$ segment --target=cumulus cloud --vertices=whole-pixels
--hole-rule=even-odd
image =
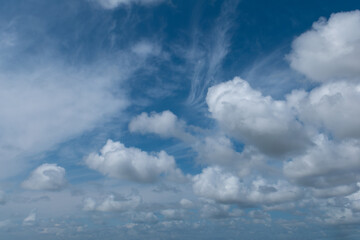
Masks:
[[[360,121],[358,121],[360,114],[360,108],[357,106],[360,101],[360,85],[358,84],[341,81],[340,82],[328,83],[314,89],[308,93],[304,91],[295,91],[287,97],[288,102],[297,110],[298,116],[304,123],[317,129],[324,129],[333,136],[339,139],[350,138],[360,138]]]
[[[154,182],[162,175],[166,175],[170,178],[176,179],[180,179],[182,176],[181,170],[176,167],[175,159],[163,151],[156,153],[149,154],[137,148],[127,148],[121,143],[108,140],[104,147],[101,149],[100,154],[94,153],[90,154],[86,159],[85,162],[89,168],[96,170],[105,175],[116,178],[145,183],[148,182]]]
[[[349,12],[343,12],[332,14],[328,20],[321,18],[313,24],[312,29],[304,33],[294,40],[292,47],[292,51],[288,57],[290,61],[291,67],[312,79],[323,82],[344,78],[359,81],[360,77],[360,10]]]
[[[165,138],[170,137],[181,138],[179,139],[186,140],[191,139],[191,135],[185,132],[186,125],[184,121],[178,119],[172,112],[167,110],[160,113],[153,112],[149,114],[144,112],[132,119],[129,125],[129,130],[132,132],[138,132],[143,134],[150,133],[156,134],[160,136]]]
[[[277,156],[292,152],[297,152],[303,150],[309,142],[308,137],[301,124],[296,119],[292,110],[285,101],[278,101],[274,100],[269,96],[263,96],[259,91],[252,89],[248,83],[237,77],[232,80],[219,84],[209,88],[206,100],[212,117],[216,119],[227,133],[246,144],[250,144],[255,146],[264,153]]]
[[[358,186],[356,184],[359,180],[358,172],[360,168],[360,144],[359,140],[349,140],[338,142],[333,142],[323,135],[319,135],[315,141],[315,146],[309,149],[302,155],[295,157],[290,161],[284,164],[284,173],[296,183],[313,188],[315,195],[322,197],[328,197],[340,195],[348,195],[358,190]]]
[[[148,5],[154,5],[162,2],[165,0],[91,0],[98,2],[103,8],[108,9],[114,9],[120,6],[126,6],[131,4]]]
[[[65,174],[65,169],[55,164],[43,164],[34,170],[31,174],[29,178],[22,183],[22,187],[27,189],[34,190],[45,190],[54,191],[59,190],[65,187],[66,183]]]
[[[269,183],[261,178],[251,180],[241,179],[235,175],[229,172],[226,172],[219,167],[215,167],[211,166],[204,169],[201,174],[194,176],[193,181],[193,189],[196,195],[214,200],[220,203],[234,203],[245,206],[252,206],[262,204],[274,204],[296,200],[300,197],[301,193],[297,187],[291,185],[284,181],[278,181],[274,183]]]

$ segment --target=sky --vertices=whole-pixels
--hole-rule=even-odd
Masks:
[[[0,239],[12,240],[35,239],[97,240],[178,239],[270,239],[360,239],[360,6],[357,0],[275,0],[196,0],[0,0]]]

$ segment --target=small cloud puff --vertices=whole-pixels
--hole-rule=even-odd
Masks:
[[[129,124],[129,130],[132,132],[138,132],[142,134],[153,133],[165,138],[171,137],[178,138],[185,141],[189,140],[193,137],[185,131],[186,125],[184,121],[178,119],[176,115],[175,115],[170,111],[167,110],[160,113],[155,113],[155,112],[148,114],[144,112],[139,115],[131,120]]]
[[[43,164],[34,170],[31,174],[29,178],[22,183],[22,187],[26,189],[35,190],[44,190],[53,191],[60,190],[65,187],[66,183],[65,174],[65,169],[55,164]]]

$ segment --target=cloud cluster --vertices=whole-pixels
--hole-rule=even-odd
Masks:
[[[360,74],[360,33],[358,30],[360,27],[360,10],[349,12],[344,12],[332,14],[328,21],[323,18],[313,24],[312,29],[304,33],[294,40],[292,47],[292,51],[288,57],[293,68],[304,74],[308,77],[317,81],[324,82],[342,79],[350,79],[358,82]]]
[[[360,180],[357,173],[360,168],[360,144],[359,140],[349,140],[338,143],[331,141],[321,134],[315,141],[315,145],[309,149],[302,155],[295,157],[291,161],[284,164],[284,172],[288,177],[292,179],[297,183],[306,186],[314,188],[315,195],[322,197],[328,197],[342,195],[348,195],[358,190],[357,182]]]
[[[193,181],[193,190],[197,195],[214,200],[221,203],[235,203],[244,206],[251,206],[271,204],[275,204],[297,200],[301,195],[301,191],[296,187],[289,184],[285,181],[279,181],[272,183],[267,182],[266,180],[261,178],[253,179],[241,179],[235,175],[220,168],[221,167],[209,167],[204,169],[201,174],[194,176]]]
[[[90,154],[85,160],[85,162],[89,168],[96,170],[105,175],[116,178],[145,183],[150,182],[155,182],[162,175],[166,175],[171,178],[181,178],[182,176],[181,170],[176,167],[175,159],[167,154],[166,152],[162,151],[158,153],[149,154],[137,148],[128,148],[119,142],[113,142],[112,140],[108,140],[104,147],[101,149],[100,154],[94,153]]]
[[[42,165],[35,169],[31,174],[29,178],[22,183],[22,187],[26,189],[35,190],[44,190],[53,191],[60,190],[65,187],[66,183],[67,183],[65,177],[65,169],[55,164],[42,164]]]
[[[357,103],[360,101],[360,84],[342,81],[321,85],[310,92],[301,91],[294,91],[289,95],[287,97],[288,103],[298,112],[297,116],[307,125],[317,129],[324,129],[329,134],[337,139],[360,138],[360,123],[358,120],[358,116],[360,116],[360,110]]]

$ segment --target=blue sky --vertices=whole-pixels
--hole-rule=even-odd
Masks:
[[[0,0],[0,239],[30,239],[284,239],[358,239],[360,219],[360,128],[358,103],[360,98],[360,14],[358,1],[213,0],[205,1],[147,0],[72,0],[56,1],[26,0]]]

